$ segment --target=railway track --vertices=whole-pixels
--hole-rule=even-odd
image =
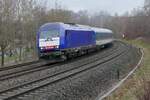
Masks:
[[[66,71],[61,71],[52,75],[49,75],[41,77],[35,80],[18,85],[14,86],[15,87],[8,88],[4,90],[0,91],[0,99],[5,100],[9,100],[22,96],[26,94],[28,94],[34,91],[42,88],[56,83],[57,82],[61,81],[78,74],[92,69],[96,67],[101,64],[111,61],[111,60],[121,56],[125,54],[126,54],[126,53],[130,48],[125,45],[127,44],[122,44],[122,47],[121,45],[115,49],[114,50],[114,51],[108,54],[102,58],[98,56],[97,57],[96,59],[92,60],[90,61],[92,62],[88,62],[79,66],[76,66],[70,69],[64,70]]]
[[[59,66],[65,63],[60,61],[62,60],[53,60],[51,61],[39,61],[31,62],[26,64],[22,64],[6,68],[4,68],[0,69],[0,81],[2,81],[17,77],[31,73],[38,71],[44,70],[50,68],[52,68],[56,66]],[[112,52],[114,51],[119,47],[115,46],[112,50],[113,50]],[[62,63],[57,63],[60,62]]]
[[[15,69],[11,70],[13,69],[9,69],[7,70],[2,72],[1,70],[0,74],[1,72],[0,77],[0,81],[2,81],[17,77],[28,74],[29,73],[30,73],[42,70],[47,69],[47,68],[56,66],[56,64],[59,65],[57,63],[61,61],[59,60],[55,61],[42,61],[34,64],[28,65],[22,66],[24,67],[20,66],[22,67]],[[50,64],[52,66],[47,66]]]

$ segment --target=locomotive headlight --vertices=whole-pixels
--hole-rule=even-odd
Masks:
[[[58,44],[56,47],[57,48],[59,48]]]
[[[41,50],[45,49],[43,48],[45,47],[41,47]]]

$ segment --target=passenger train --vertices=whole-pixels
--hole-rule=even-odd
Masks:
[[[37,45],[39,58],[52,57],[61,57],[65,59],[69,58],[69,57],[77,55],[81,55],[85,53],[87,53],[91,51],[99,48],[108,44],[113,43],[114,39],[114,36],[112,31],[108,29],[98,28],[82,25],[81,25],[70,23],[54,22],[56,23],[47,23],[41,26],[38,31],[37,34]]]

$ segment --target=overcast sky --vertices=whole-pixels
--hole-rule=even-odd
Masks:
[[[89,12],[93,13],[101,11],[106,11],[112,14],[119,13],[117,14],[122,14],[128,11],[130,12],[130,11],[134,9],[132,8],[138,8],[143,6],[144,2],[144,0],[57,0],[57,2],[61,4],[64,7],[70,10],[72,10],[76,12],[80,10],[87,10]],[[54,6],[56,0],[46,0],[48,1],[48,5]]]

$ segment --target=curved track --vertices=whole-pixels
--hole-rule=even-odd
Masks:
[[[40,61],[36,61],[28,63],[21,64],[8,67],[0,69],[0,81],[2,81],[17,77],[31,73],[42,70],[55,67],[55,66],[59,66],[65,63],[60,61],[62,60],[53,60],[49,61],[39,60]],[[111,47],[112,51],[112,52],[116,50],[118,47],[118,45],[114,46],[112,49]],[[60,62],[62,63],[57,63]],[[84,58],[83,56],[82,58]],[[74,62],[74,59],[73,60]]]
[[[94,59],[89,62],[84,63],[78,66],[77,65],[69,69],[67,69],[56,72],[53,74],[42,76],[37,79],[31,81],[25,82],[21,84],[11,87],[1,90],[0,91],[0,99],[5,100],[15,99],[15,98],[26,95],[27,94],[32,93],[32,92],[45,87],[56,83],[66,79],[74,76],[81,73],[92,69],[96,67],[101,64],[106,63],[112,60],[113,59],[117,58],[126,54],[130,48],[130,47],[123,43],[118,43],[118,44],[116,47],[115,45],[112,51],[111,49],[111,52],[107,53],[109,52],[104,53],[103,56],[95,55],[95,59]],[[26,73],[27,75],[30,71],[31,74],[33,71],[37,71],[39,70],[38,68],[35,69],[26,70],[28,71],[28,73]],[[50,68],[58,66],[57,64],[55,65],[45,66],[45,68]],[[9,78],[12,78],[12,76],[11,75],[14,75],[14,77],[18,77],[19,76],[15,74],[10,74],[10,77]],[[4,80],[8,79],[8,77],[7,78],[0,77],[2,78],[0,80]],[[26,75],[21,73],[24,72],[24,71],[21,72],[17,72],[22,74],[19,75]],[[44,69],[40,69],[41,70],[43,70]],[[40,68],[42,68],[41,66]]]

